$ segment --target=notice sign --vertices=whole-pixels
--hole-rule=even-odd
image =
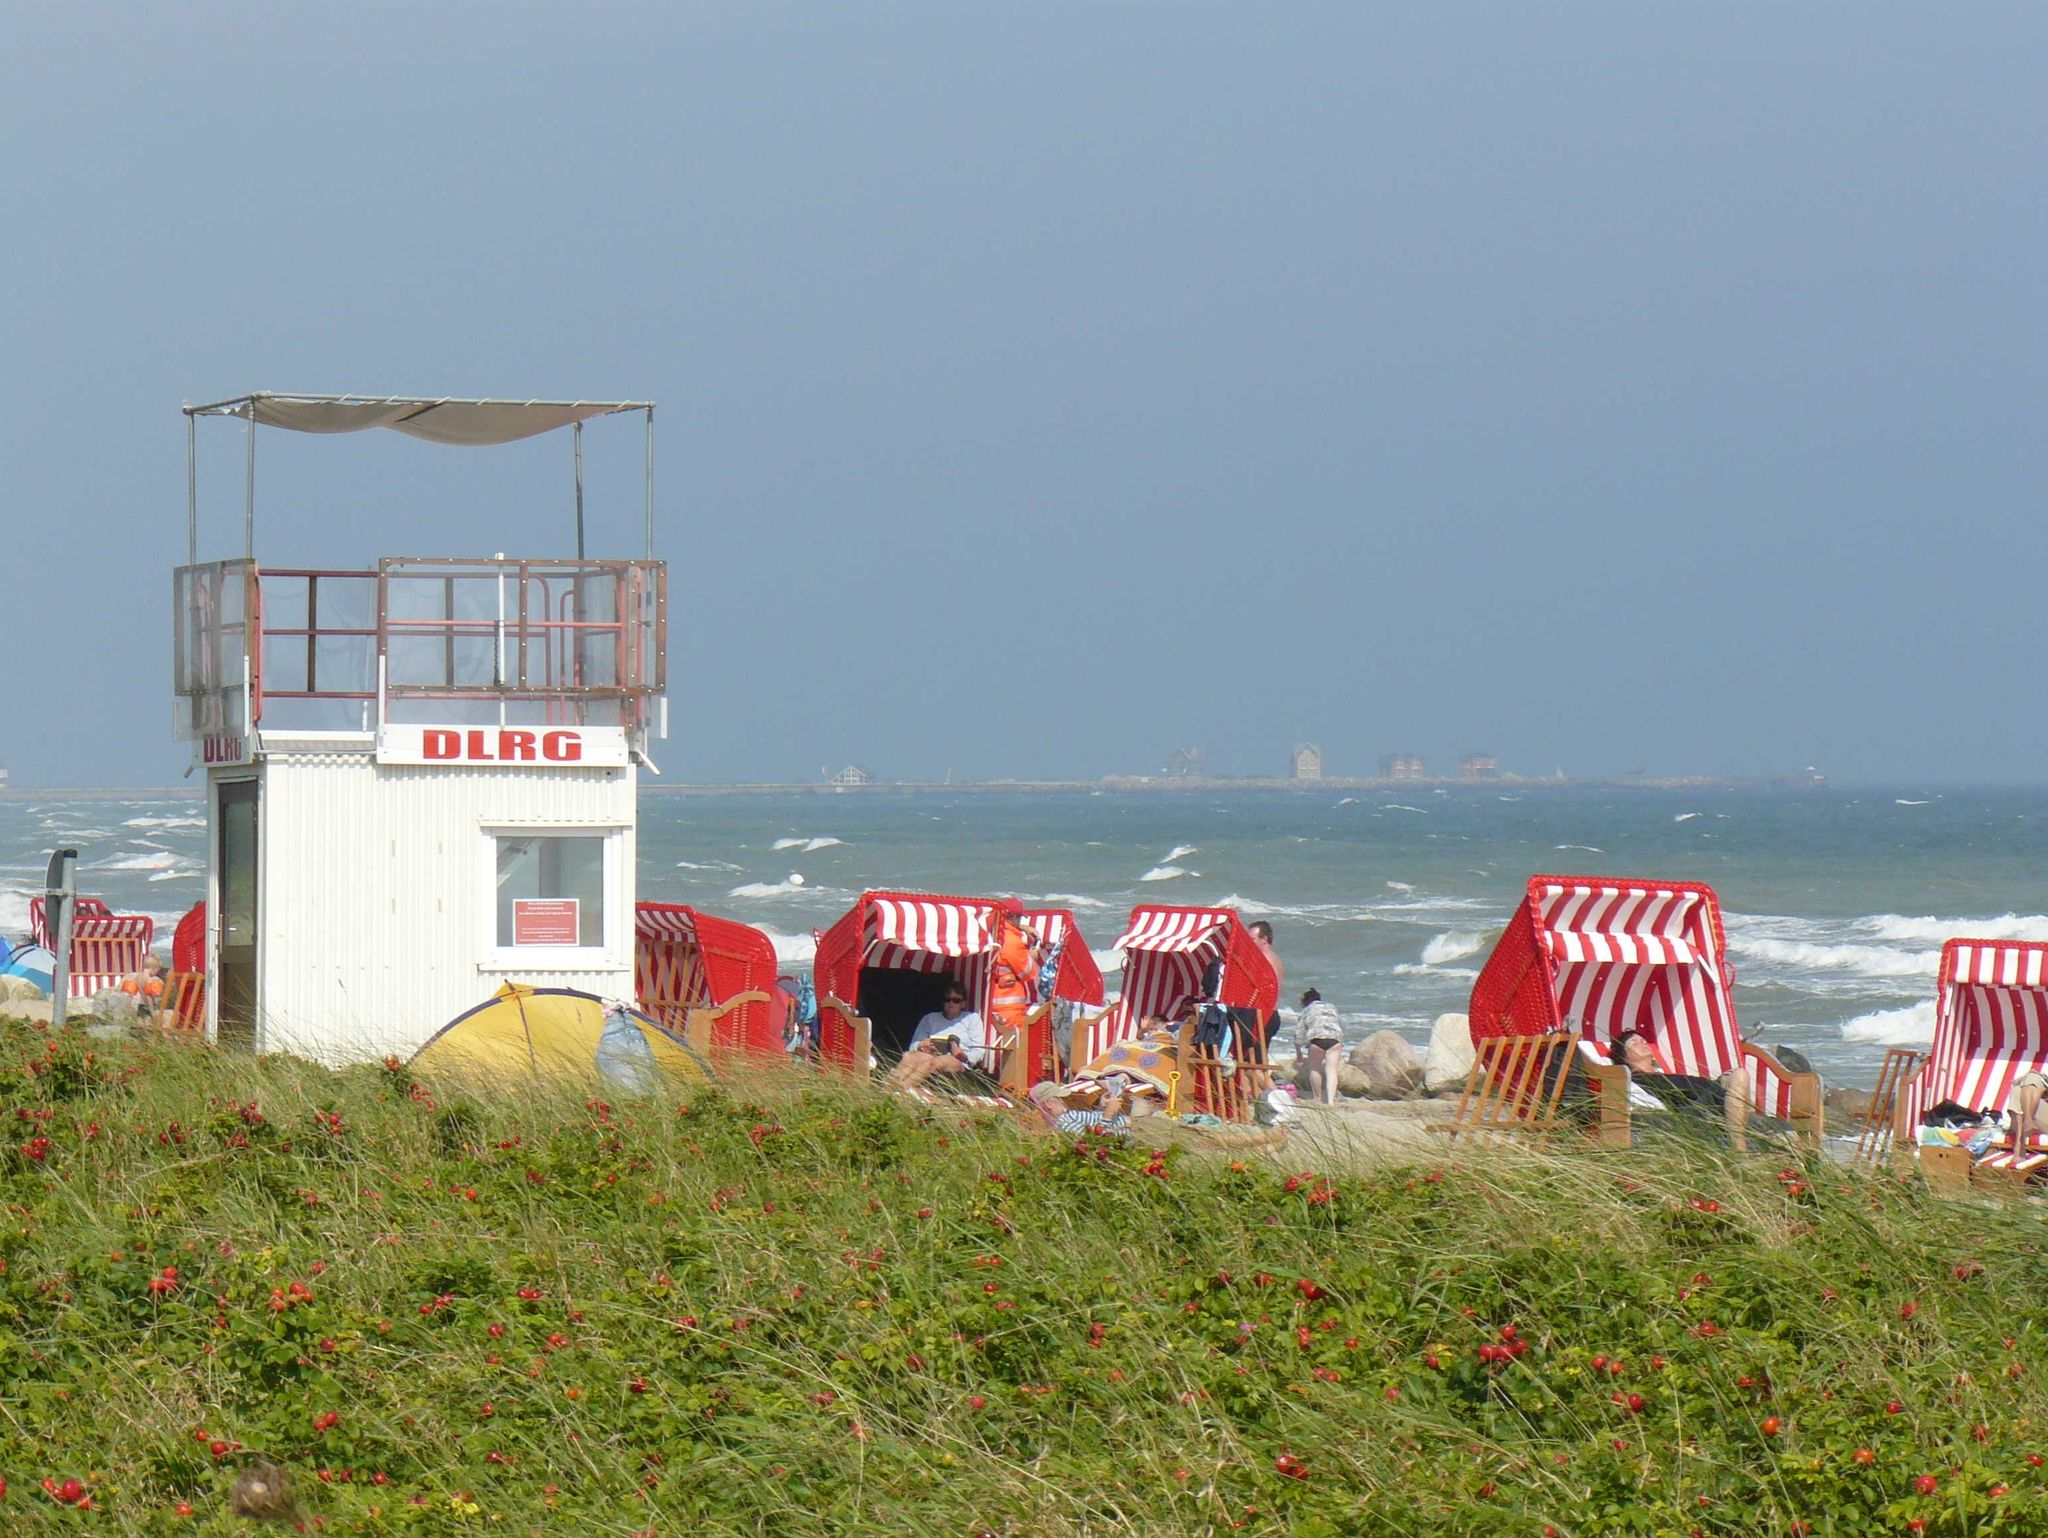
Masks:
[[[571,947],[580,944],[580,901],[572,898],[547,898],[543,899],[513,899],[513,945],[518,946],[540,946]]]

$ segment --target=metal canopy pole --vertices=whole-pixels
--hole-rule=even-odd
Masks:
[[[197,565],[196,457],[196,417],[188,412],[187,417],[188,481],[188,565]]]
[[[586,552],[583,471],[582,421],[577,421],[572,426],[575,496],[575,509],[576,556],[579,561],[584,560]]]
[[[253,549],[255,510],[255,454],[257,425],[253,400],[248,407],[248,434],[245,503],[245,558],[253,561]]]
[[[645,451],[645,557],[651,560],[654,554],[654,538],[653,529],[654,511],[653,478],[654,456],[653,421],[654,407],[650,403],[645,409],[646,446]]]

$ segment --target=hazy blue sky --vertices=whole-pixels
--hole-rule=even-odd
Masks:
[[[672,564],[672,777],[802,778],[852,758],[886,775],[1091,775],[1152,769],[1178,740],[1202,744],[1219,772],[1277,771],[1296,739],[1320,740],[1333,773],[1368,772],[1380,752],[1492,750],[1513,770],[1763,772],[1815,764],[1839,777],[2041,778],[2048,482],[2048,8],[2038,4],[999,4],[436,4],[12,6],[0,71],[5,241],[0,247],[0,505],[7,555],[0,755],[19,783],[165,783],[186,761],[169,739],[168,584],[184,540],[183,403],[259,389],[655,398],[660,551]],[[267,433],[259,444],[260,556],[275,565],[570,549],[568,438],[491,451]],[[587,432],[595,554],[638,551],[638,427]],[[205,436],[206,555],[239,548],[239,429],[217,422]]]

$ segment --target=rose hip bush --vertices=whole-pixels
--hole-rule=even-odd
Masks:
[[[1911,1183],[1688,1145],[1546,1158],[1472,1149],[1414,1168],[1337,1169],[1302,1149],[1237,1154],[1144,1135],[1125,1148],[892,1101],[816,1076],[634,1100],[597,1089],[505,1091],[144,1042],[108,1043],[0,1022],[0,1533],[213,1534],[289,1529],[340,1534],[1676,1534],[1953,1534],[2048,1531],[2048,1407],[2037,1315],[2048,1273],[2036,1209],[1934,1201]]]

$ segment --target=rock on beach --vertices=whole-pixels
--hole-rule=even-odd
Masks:
[[[1423,1085],[1427,1094],[1438,1095],[1460,1090],[1465,1083],[1476,1055],[1470,1033],[1469,1016],[1461,1013],[1446,1013],[1436,1018],[1424,1062]]]
[[[1400,1099],[1412,1094],[1423,1082],[1424,1061],[1403,1037],[1390,1029],[1374,1033],[1353,1047],[1347,1063],[1363,1077],[1364,1086],[1360,1093],[1375,1099]],[[1340,1091],[1352,1092],[1341,1073],[1339,1083]]]

